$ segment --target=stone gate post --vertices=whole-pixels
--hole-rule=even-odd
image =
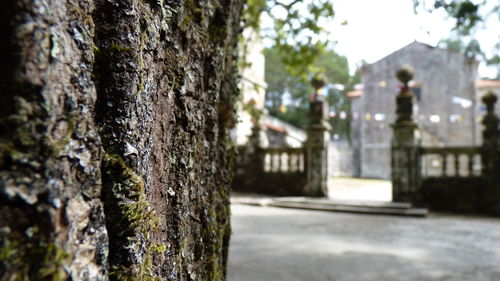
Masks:
[[[419,152],[420,138],[418,128],[412,119],[414,95],[409,88],[408,83],[413,77],[412,70],[408,67],[403,67],[397,71],[396,76],[403,84],[401,91],[396,97],[396,112],[397,118],[394,124],[392,124],[393,132],[393,137],[391,147],[391,170],[393,194],[393,201],[410,202],[416,204],[421,203],[422,195],[421,196]]]
[[[497,101],[497,96],[490,91],[482,97],[482,101],[486,106],[487,112],[483,119],[482,124],[484,125],[483,138],[483,142],[481,151],[482,165],[482,174],[497,185],[500,185],[498,181],[500,178],[500,141],[499,118],[495,112],[495,105]]]
[[[313,79],[312,83],[316,90],[315,94],[313,94],[311,98],[309,112],[310,122],[307,129],[307,139],[305,145],[305,150],[307,182],[304,188],[304,195],[318,197],[327,196],[328,192],[328,148],[330,140],[330,131],[331,127],[328,121],[328,104],[320,94],[320,89],[325,85],[325,81],[320,79]]]

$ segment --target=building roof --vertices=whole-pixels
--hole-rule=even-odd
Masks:
[[[500,81],[498,80],[493,80],[479,79],[475,81],[475,88],[480,90],[487,89],[500,89]],[[346,93],[346,97],[350,99],[354,99],[363,96],[363,91],[361,90],[355,90]]]
[[[500,88],[500,81],[496,80],[488,80],[480,79],[475,81],[475,87],[478,89],[483,89],[496,88]]]
[[[347,93],[346,94],[347,98],[358,98],[362,96],[362,90],[353,90],[355,91],[351,91]]]
[[[300,142],[305,142],[306,138],[306,134],[304,130],[298,128],[286,122],[279,119],[268,114],[262,114],[260,123],[267,128],[277,132],[286,133],[287,136]]]
[[[393,56],[397,56],[400,52],[403,52],[408,49],[413,49],[418,48],[430,50],[436,52],[452,54],[457,56],[461,56],[467,58],[470,63],[474,63],[478,64],[480,63],[476,60],[472,58],[468,58],[463,54],[457,51],[445,49],[437,47],[434,47],[430,45],[416,41],[414,41],[399,49],[394,51],[386,56],[370,64],[366,64],[362,66],[362,71],[366,70],[366,68],[384,61],[388,58]]]
[[[265,127],[271,130],[281,133],[285,133],[287,132],[285,128],[280,127],[270,124],[262,122],[260,124]]]

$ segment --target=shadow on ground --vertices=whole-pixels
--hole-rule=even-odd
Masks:
[[[427,219],[339,213],[233,205],[233,234],[231,242],[228,276],[228,281],[313,281],[317,280],[354,281],[370,281],[374,280],[395,281],[487,281],[500,280],[500,234],[500,219],[439,215],[431,215]]]

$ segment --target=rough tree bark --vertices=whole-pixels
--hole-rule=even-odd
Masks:
[[[233,122],[233,102],[237,92],[235,62],[237,37],[243,0],[7,0],[0,4],[0,197],[0,280],[223,280],[230,232],[228,198],[231,158],[231,145],[226,132]]]

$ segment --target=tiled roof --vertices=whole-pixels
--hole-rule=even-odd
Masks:
[[[479,79],[481,80],[476,80],[475,85],[475,87],[479,89],[492,88],[500,88],[500,81],[496,80],[487,80]]]
[[[286,129],[284,128],[279,127],[271,124],[261,122],[261,125],[268,128],[268,129],[276,131],[282,133],[286,133]]]
[[[360,90],[353,90],[355,91],[351,91],[346,94],[347,97],[350,98],[357,98],[362,96],[362,91]]]

